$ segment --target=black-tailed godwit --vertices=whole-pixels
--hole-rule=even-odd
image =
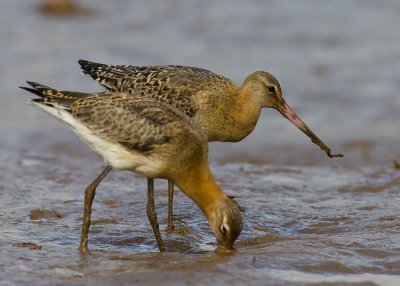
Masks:
[[[106,167],[96,179],[87,187],[85,192],[82,231],[79,250],[82,254],[88,251],[88,235],[90,223],[92,204],[97,186],[112,169],[126,170],[142,174],[148,178],[148,191],[147,214],[161,252],[165,249],[161,238],[154,205],[154,178],[164,178],[175,184],[190,198],[198,205],[208,220],[209,224],[217,239],[218,244],[230,249],[242,230],[242,220],[240,210],[237,204],[225,195],[213,177],[208,165],[208,153],[206,136],[193,120],[177,109],[151,98],[114,92],[104,93],[100,96],[96,94],[60,91],[32,82],[27,83],[32,87],[21,87],[39,97],[28,101],[29,103],[59,120],[71,129],[94,150],[103,157]]]
[[[240,87],[230,79],[201,68],[174,65],[166,66],[107,65],[83,60],[79,60],[82,72],[97,81],[109,91],[127,93],[145,97],[153,98],[166,103],[180,110],[193,119],[205,131],[208,141],[237,142],[249,135],[254,129],[259,118],[260,113],[263,108],[274,108],[301,130],[330,157],[342,157],[342,154],[332,154],[330,148],[312,132],[310,128],[299,118],[284,100],[279,82],[274,76],[267,72],[257,71],[249,75]],[[170,181],[168,185],[169,194],[168,227],[173,229],[172,218],[173,185]]]

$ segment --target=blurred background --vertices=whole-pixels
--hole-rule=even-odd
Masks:
[[[228,285],[265,285],[265,281],[279,285],[294,285],[358,283],[364,285],[400,285],[399,212],[400,160],[400,0],[246,0],[196,0],[192,1],[174,0],[75,0],[0,0],[0,247],[0,285],[162,285]],[[91,254],[83,259],[77,252],[81,222],[83,189],[96,176],[103,165],[102,160],[61,123],[23,102],[32,96],[19,88],[26,80],[39,82],[58,89],[93,92],[102,90],[97,83],[81,74],[77,59],[82,59],[109,64],[156,65],[176,64],[201,67],[226,76],[241,84],[247,75],[257,70],[269,71],[280,80],[286,102],[335,153],[344,153],[344,158],[330,159],[302,133],[275,110],[264,110],[254,132],[240,143],[210,143],[210,159],[216,179],[226,193],[234,196],[244,209],[244,229],[236,244],[238,251],[226,256],[214,253],[215,239],[199,209],[180,192],[176,192],[174,204],[176,232],[166,233],[166,181],[157,180],[157,208],[162,234],[169,252],[159,255],[145,213],[146,181],[127,172],[112,172],[101,185],[95,199],[90,239]]]
[[[81,74],[77,60],[82,59],[112,64],[153,65],[179,64],[201,67],[229,77],[240,84],[247,75],[256,70],[267,70],[279,79],[287,102],[309,126],[333,151],[346,154],[344,159],[331,159],[275,110],[264,110],[255,131],[240,143],[211,143],[211,160],[218,162],[243,162],[300,165],[332,165],[354,167],[367,164],[391,164],[386,155],[399,156],[400,118],[400,32],[400,2],[393,0],[341,0],[335,1],[299,0],[203,1],[156,0],[140,1],[118,0],[113,1],[97,0],[78,1],[62,0],[47,1],[39,0],[2,1],[0,15],[0,75],[1,95],[0,116],[1,148],[23,150],[31,148],[39,152],[60,151],[64,148],[79,156],[96,156],[67,129],[51,118],[25,104],[23,100],[31,95],[17,88],[27,80],[36,81],[60,89],[83,91],[100,91],[101,87]]]

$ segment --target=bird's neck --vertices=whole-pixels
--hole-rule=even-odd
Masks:
[[[205,124],[207,131],[208,141],[231,142],[236,142],[240,141],[249,135],[254,130],[260,115],[261,109],[260,105],[249,96],[246,89],[237,89],[236,94],[226,97],[220,98],[221,102],[215,104],[216,108],[211,114],[206,114]]]
[[[225,199],[226,197],[222,190],[215,180],[210,170],[207,161],[201,167],[197,168],[193,168],[189,170],[183,177],[175,181],[175,183],[181,190],[183,192],[196,203],[207,217],[211,212],[214,206],[219,202]]]
[[[233,123],[238,134],[239,132],[242,136],[240,140],[244,138],[251,133],[254,129],[258,121],[260,114],[261,110],[261,106],[259,102],[255,101],[255,100],[248,91],[247,87],[243,87],[238,90],[237,96],[234,98],[235,102],[234,104],[235,112],[232,113],[233,117]]]

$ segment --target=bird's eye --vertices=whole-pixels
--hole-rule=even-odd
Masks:
[[[221,226],[221,230],[224,236],[226,235],[227,231],[226,227],[223,225]]]
[[[275,87],[273,86],[268,86],[268,90],[272,93],[275,92]]]

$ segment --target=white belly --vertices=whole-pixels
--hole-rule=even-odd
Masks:
[[[163,162],[158,158],[154,158],[154,156],[146,156],[133,150],[130,150],[118,143],[111,142],[98,136],[83,124],[75,119],[72,115],[61,107],[55,106],[56,107],[49,106],[31,101],[29,103],[59,120],[70,128],[80,138],[101,156],[102,156],[106,164],[116,169],[136,172],[148,177],[158,177],[163,169]]]

